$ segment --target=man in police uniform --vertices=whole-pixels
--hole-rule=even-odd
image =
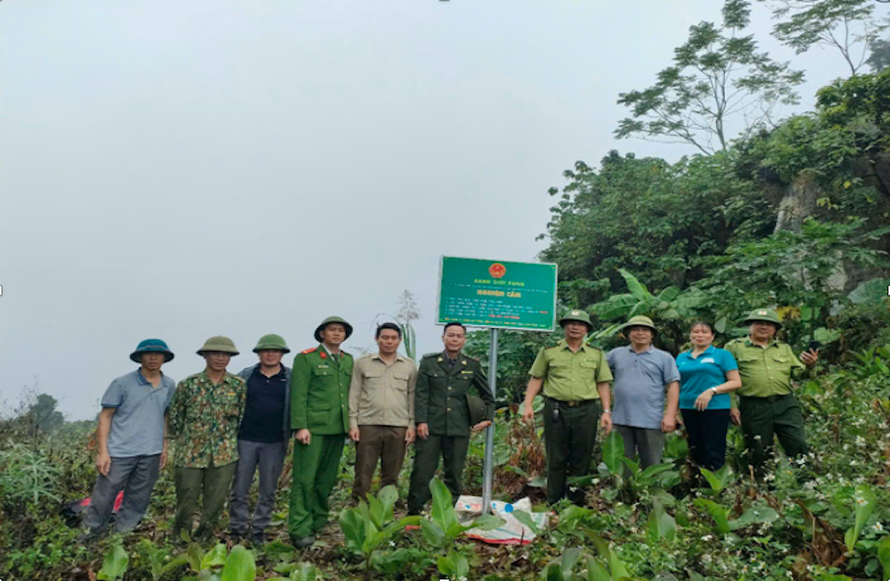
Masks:
[[[291,385],[291,428],[296,430],[293,457],[293,477],[289,513],[289,533],[292,541],[299,549],[311,546],[315,539],[314,535],[327,524],[329,508],[328,499],[337,479],[340,460],[349,426],[348,394],[353,366],[353,356],[340,350],[340,346],[352,333],[352,326],[340,317],[328,317],[316,329],[315,338],[320,344],[297,355],[293,365]]]
[[[603,352],[586,344],[586,336],[593,327],[587,312],[573,309],[559,320],[566,336],[553,347],[541,349],[530,371],[531,377],[528,384],[522,418],[530,423],[534,420],[533,399],[543,389],[544,403],[544,432],[547,461],[547,501],[552,504],[567,496],[578,505],[584,501],[583,491],[577,490],[569,494],[568,478],[590,474],[590,465],[599,423],[608,434],[612,428],[610,402],[610,384],[612,377]]]
[[[443,337],[445,351],[424,356],[419,367],[415,393],[416,451],[408,498],[408,514],[419,515],[430,496],[429,484],[435,473],[441,455],[444,466],[444,481],[455,502],[461,493],[461,477],[469,445],[470,431],[479,431],[491,425],[495,403],[479,361],[460,352],[466,341],[466,328],[459,323],[450,323],[445,326]],[[467,396],[470,386],[475,387],[485,404],[487,412],[483,420],[471,426]]]
[[[737,391],[739,402],[730,412],[733,423],[741,425],[749,457],[749,463],[758,479],[762,476],[763,464],[772,446],[775,433],[787,456],[792,457],[806,453],[807,449],[805,438],[804,421],[800,405],[792,394],[791,376],[793,371],[813,367],[818,359],[818,351],[809,350],[797,358],[789,345],[774,338],[782,323],[777,313],[770,309],[754,309],[744,322],[749,328],[749,336],[731,341],[724,347],[737,359],[742,385]]]

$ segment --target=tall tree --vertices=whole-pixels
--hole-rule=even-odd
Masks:
[[[852,75],[856,74],[866,62],[880,32],[889,26],[874,16],[876,6],[873,0],[758,0],[771,6],[774,16],[779,22],[774,26],[773,33],[775,37],[801,54],[816,46],[824,46],[838,50],[846,62]]]
[[[787,64],[773,61],[766,52],[760,52],[753,35],[741,35],[750,23],[750,3],[746,0],[725,0],[722,26],[705,21],[691,27],[687,42],[674,50],[673,65],[658,73],[656,84],[644,90],[621,93],[617,102],[631,109],[631,117],[623,119],[614,133],[617,138],[640,137],[654,141],[690,144],[705,154],[727,149],[729,141],[737,133],[730,126],[735,118],[740,119],[743,134],[763,125],[778,104],[797,104],[798,98],[794,88],[803,81],[803,72],[791,70]]]

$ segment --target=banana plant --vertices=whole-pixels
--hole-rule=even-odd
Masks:
[[[845,532],[845,543],[848,551],[852,552],[866,523],[877,507],[877,498],[874,492],[868,484],[861,484],[856,489],[854,497],[854,525]]]
[[[502,519],[489,514],[485,514],[478,517],[470,525],[464,525],[459,522],[450,491],[446,487],[444,483],[437,479],[433,479],[430,484],[433,500],[430,520],[421,520],[421,530],[423,538],[431,545],[438,548],[450,548],[455,539],[468,530],[475,528],[486,530],[498,528],[506,522]]]
[[[224,543],[219,543],[209,551],[205,553],[199,544],[193,542],[188,547],[185,555],[188,564],[195,575],[184,577],[182,581],[255,581],[256,575],[256,568],[253,554],[242,545],[236,545],[229,554]]]

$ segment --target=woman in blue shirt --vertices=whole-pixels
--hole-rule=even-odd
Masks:
[[[723,466],[725,462],[727,430],[730,418],[729,411],[731,406],[729,393],[742,386],[736,361],[728,351],[713,346],[714,332],[710,323],[697,320],[690,328],[691,350],[681,353],[676,359],[681,378],[680,400],[679,404],[686,427],[690,449],[694,460],[698,466],[714,471]]]

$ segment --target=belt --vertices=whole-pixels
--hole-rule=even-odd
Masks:
[[[570,401],[560,400],[553,398],[547,398],[558,405],[568,407],[578,407],[586,405],[598,401],[597,399],[577,400]]]
[[[763,397],[747,396],[740,396],[741,399],[746,400],[767,401],[765,402],[774,403],[784,399],[792,396],[792,394],[783,394],[781,395],[775,395]]]

